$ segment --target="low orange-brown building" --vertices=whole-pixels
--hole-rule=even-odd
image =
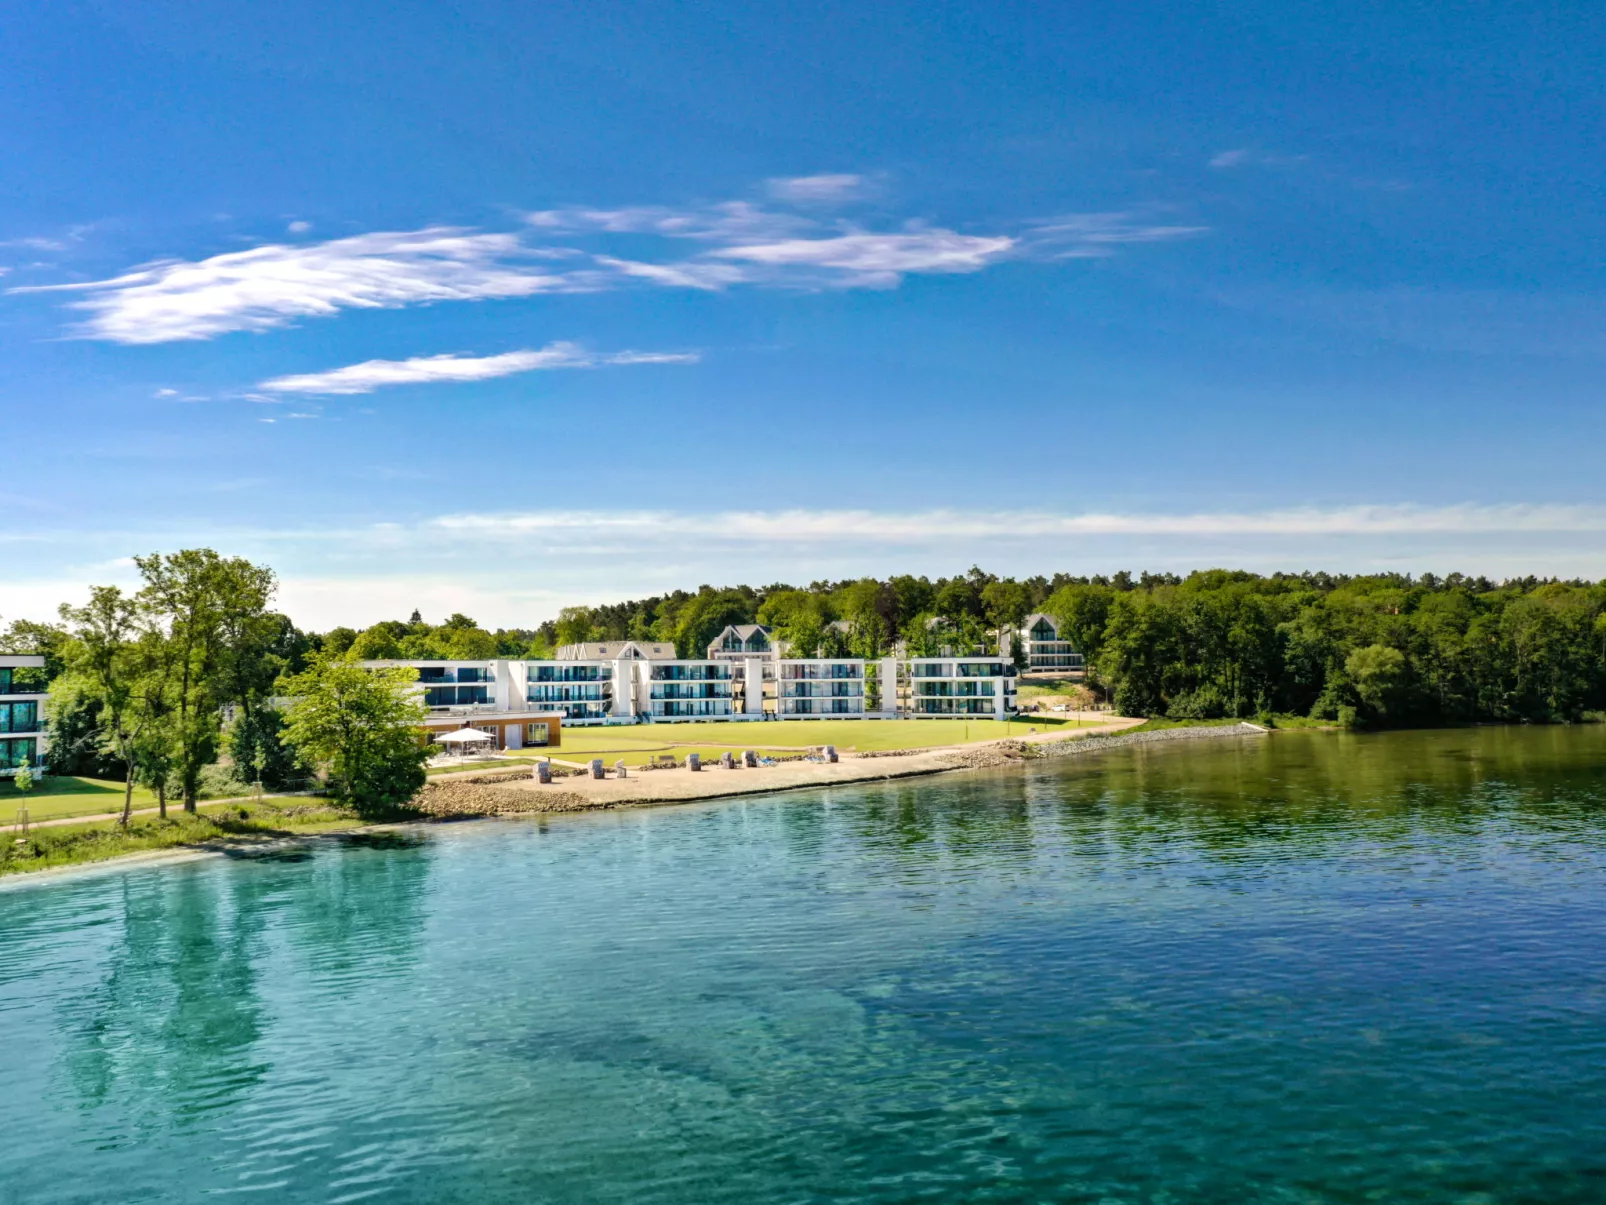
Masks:
[[[433,741],[437,741],[442,733],[465,728],[472,728],[488,733],[494,740],[496,749],[514,749],[528,747],[554,748],[561,745],[561,716],[554,712],[501,712],[478,714],[442,714],[429,716],[422,725]]]

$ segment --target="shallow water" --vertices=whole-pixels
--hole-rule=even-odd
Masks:
[[[0,1202],[171,1200],[246,1192],[274,1201],[756,1202],[761,1201],[1415,1202],[1603,1201],[1606,1180],[1606,727],[1343,736],[1286,732],[1269,739],[1140,747],[1053,765],[647,811],[430,828],[417,842],[320,843],[308,860],[230,859],[126,870],[0,891]]]

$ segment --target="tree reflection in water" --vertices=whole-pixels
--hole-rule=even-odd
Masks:
[[[280,974],[310,977],[324,990],[340,991],[348,979],[372,980],[407,969],[416,955],[430,864],[426,842],[392,835],[379,841],[319,843],[309,859],[265,858],[121,875],[113,923],[120,925],[96,987],[64,1004],[60,1013],[63,1079],[73,1106],[122,1119],[134,1132],[102,1134],[101,1142],[114,1145],[169,1129],[181,1129],[237,1102],[273,1069],[255,1053],[269,1027],[296,1024],[296,1017],[278,1015],[264,997],[264,982]]]

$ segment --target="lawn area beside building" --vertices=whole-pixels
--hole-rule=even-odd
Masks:
[[[746,749],[797,750],[829,744],[844,752],[923,748],[999,739],[1063,723],[1035,717],[1030,720],[998,721],[983,718],[901,720],[831,719],[770,722],[724,722],[628,725],[563,729],[561,749],[570,752],[623,752],[638,748],[697,747],[712,746],[721,751]]]
[[[928,748],[986,741],[1057,729],[1072,730],[1078,725],[1074,719],[1055,716],[1001,722],[989,719],[887,720],[820,720],[785,722],[725,722],[624,725],[563,729],[561,746],[555,749],[529,748],[507,751],[507,757],[533,760],[549,754],[560,761],[583,762],[601,756],[611,767],[618,759],[637,766],[666,753],[681,761],[692,751],[709,761],[725,753],[752,749],[762,755],[790,756],[821,745],[833,745],[842,753]],[[432,773],[506,765],[506,759],[464,759],[460,765],[437,767]]]
[[[27,807],[32,822],[71,816],[84,816],[119,811],[123,805],[124,784],[120,782],[68,776],[43,776],[35,779],[33,789],[25,793],[18,791],[9,779],[0,781],[0,825],[15,824],[19,807]],[[137,786],[132,800],[136,809],[157,806],[154,794]]]

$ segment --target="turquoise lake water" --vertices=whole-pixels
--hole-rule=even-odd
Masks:
[[[188,1201],[235,1194],[267,1201],[536,1202],[1602,1202],[1606,1188],[1606,727],[1345,736],[1288,732],[1268,739],[1154,746],[1031,768],[615,814],[438,826],[389,845],[327,840],[299,854],[132,868],[0,889],[0,1202]]]

